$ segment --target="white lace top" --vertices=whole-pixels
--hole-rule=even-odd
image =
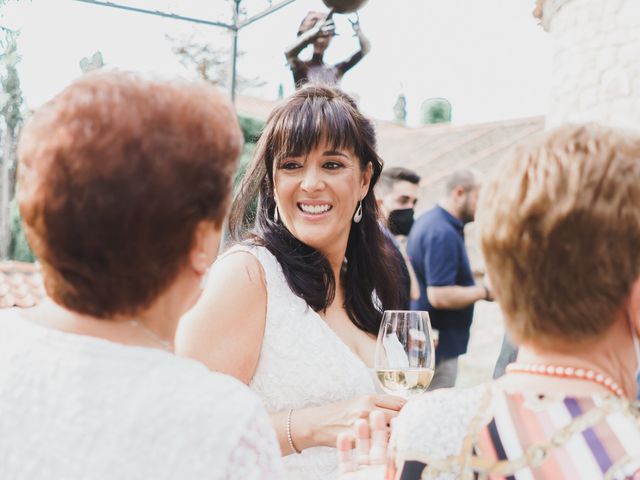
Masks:
[[[173,479],[274,479],[283,477],[279,448],[269,419],[259,400],[242,384],[229,376],[213,373],[197,362],[154,349],[126,346],[97,338],[66,333],[36,325],[22,318],[17,310],[0,310],[0,478],[16,480],[27,479],[155,480]]]
[[[467,389],[439,389],[411,400],[403,408],[400,414],[394,421],[394,425],[392,442],[395,450],[405,456],[410,457],[413,452],[419,456],[427,453],[434,458],[445,458],[458,455],[460,451],[470,423],[478,411],[482,398],[486,391],[486,384]],[[448,474],[437,475],[437,480],[454,480],[461,477],[457,470]]]
[[[290,290],[278,261],[266,248],[238,246],[231,251],[241,250],[250,252],[259,260],[265,272],[267,287],[267,316],[264,336],[258,365],[250,386],[263,400],[269,413],[314,406],[319,406],[348,399],[356,396],[375,393],[373,378],[366,366],[360,359],[321,318],[317,313]],[[337,479],[337,454],[335,448],[317,447],[303,451],[300,455],[293,454],[284,458],[288,479]]]

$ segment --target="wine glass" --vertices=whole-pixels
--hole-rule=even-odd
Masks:
[[[435,353],[432,331],[428,312],[420,311],[384,311],[381,327],[378,335],[375,356],[375,367],[377,378],[383,390],[390,394],[408,397],[422,393],[427,389],[434,375]]]

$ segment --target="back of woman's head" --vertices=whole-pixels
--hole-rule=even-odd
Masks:
[[[593,125],[560,127],[515,150],[496,175],[483,189],[477,215],[482,246],[493,285],[509,328],[517,339],[542,345],[560,342],[588,342],[609,328],[615,320],[634,282],[640,275],[640,137]]]
[[[362,201],[362,220],[351,227],[346,254],[347,267],[343,283],[346,287],[346,309],[353,322],[362,329],[371,332],[377,331],[381,308],[396,308],[404,302],[396,288],[399,273],[397,263],[380,228],[374,193],[374,187],[382,171],[383,163],[376,151],[375,131],[373,125],[358,109],[353,99],[337,88],[311,84],[300,89],[272,112],[258,142],[252,163],[245,176],[232,206],[229,228],[233,239],[239,241],[253,235],[266,245],[279,260],[292,290],[319,312],[331,304],[335,293],[335,281],[327,260],[319,252],[297,240],[282,224],[273,220],[276,206],[274,192],[274,166],[280,159],[290,156],[305,156],[324,142],[329,150],[346,149],[353,152],[358,159],[362,172],[371,164],[372,173],[369,189]],[[254,217],[248,215],[255,206],[257,196],[257,209]],[[380,300],[379,304],[374,301],[376,295]]]
[[[174,83],[144,79],[124,72],[101,72],[87,75],[76,81],[36,112],[25,127],[19,143],[19,202],[29,241],[42,265],[47,293],[56,302],[74,311],[103,318],[124,314],[134,314],[147,307],[175,280],[191,249],[196,226],[204,220],[221,226],[227,210],[232,178],[243,140],[232,107],[224,96],[204,83]]]

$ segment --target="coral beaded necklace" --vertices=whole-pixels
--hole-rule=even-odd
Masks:
[[[591,369],[538,364],[532,364],[512,363],[506,367],[506,373],[521,373],[548,376],[569,379],[575,379],[593,382],[603,386],[615,395],[620,397],[624,397],[624,392],[620,386],[609,376]]]

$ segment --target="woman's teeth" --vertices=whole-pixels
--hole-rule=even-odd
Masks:
[[[299,204],[299,208],[305,213],[312,214],[321,214],[326,212],[331,209],[331,205],[311,205]]]

